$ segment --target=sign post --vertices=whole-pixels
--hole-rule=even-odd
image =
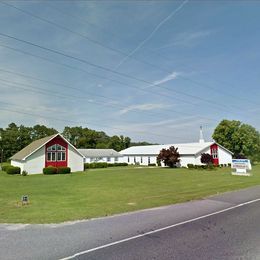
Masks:
[[[246,159],[232,159],[231,169],[232,168],[236,172],[232,171],[232,175],[249,176],[251,176],[251,172],[250,174],[251,169],[252,169],[250,160]]]

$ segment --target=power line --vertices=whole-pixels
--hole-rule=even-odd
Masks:
[[[143,82],[150,85],[148,86],[155,85],[154,83],[143,79],[139,79],[135,77],[124,73],[118,72],[113,70],[87,61],[87,60],[72,56],[62,52],[45,47],[19,38],[2,33],[0,33],[2,36],[13,39],[17,41],[25,43],[32,46],[37,47],[44,50],[72,59],[91,66],[122,76],[142,82]],[[135,88],[142,91],[147,92],[150,94],[150,92],[143,89],[142,88],[134,87]],[[161,93],[156,93],[156,95],[164,96],[165,97],[169,98],[169,96],[168,95],[164,95]],[[182,100],[178,99],[181,101],[189,104],[193,104],[192,103],[186,100]],[[202,98],[198,97],[196,98],[203,101],[204,101]],[[220,109],[223,110],[223,109],[220,105]]]
[[[219,94],[231,97],[231,98],[238,99],[245,101],[251,104],[260,105],[257,103],[242,97],[234,95],[234,93],[230,93],[224,90],[219,91],[219,89],[212,87],[207,84],[197,81],[185,76],[179,75],[179,78],[188,81],[197,85],[204,88],[213,90]],[[149,65],[167,73],[171,73],[172,72],[159,66],[137,58],[136,57],[132,57],[134,53],[130,54],[124,53],[121,51],[117,50],[113,50],[121,53],[119,54],[122,54],[129,58],[133,59],[147,65]],[[80,17],[72,15],[62,11],[52,5],[51,6],[51,7],[60,13],[67,16],[73,17],[77,19],[80,19]],[[107,31],[99,26],[98,26],[93,23],[91,23],[85,19],[84,18],[84,22],[90,26],[94,26],[107,33]],[[183,6],[183,5],[187,3],[189,1],[184,1],[177,9],[170,14],[170,16],[177,11],[179,11]],[[168,59],[164,55],[160,55],[152,50],[148,50],[151,51],[157,55],[164,58],[164,59]],[[234,108],[239,109],[240,107],[232,105]],[[185,92],[180,93],[180,94],[187,95],[189,95]],[[112,33],[114,37],[119,37]],[[103,44],[102,47],[107,47],[107,46]],[[223,81],[217,80],[218,81],[222,83],[223,83]],[[168,88],[168,90],[172,91],[173,90]],[[194,98],[199,98],[196,96],[194,96]],[[119,66],[114,67],[117,69],[118,67]],[[138,48],[139,44],[138,46],[135,48]],[[121,61],[119,64],[121,65]]]
[[[89,102],[88,97],[84,96],[64,95],[63,93],[61,94],[58,92],[53,91],[49,91],[44,88],[36,87],[32,85],[3,79],[0,78],[0,82],[1,81],[5,82],[5,84],[16,88],[31,92],[38,93],[52,97],[55,96],[59,98],[65,98],[70,99],[74,98],[81,99],[87,99],[86,102],[90,103],[94,103],[103,106],[107,106],[118,107],[122,109],[126,109],[124,108],[126,107],[118,104],[109,103],[105,104],[94,100],[90,101]],[[173,112],[178,114],[182,114],[190,116],[193,114],[186,113],[184,112],[162,108],[160,109],[171,113]],[[155,116],[153,115],[157,115],[161,116],[161,114],[147,111],[143,111],[143,112],[148,114],[153,117]],[[199,117],[203,118],[214,121],[210,118],[200,116]],[[29,87],[30,89],[22,87],[21,86]],[[19,84],[19,86],[15,85],[12,84]],[[110,98],[105,98],[108,99],[110,102]]]
[[[136,50],[133,51],[129,54],[126,53],[120,50],[107,46],[102,43],[87,36],[81,33],[76,32],[66,27],[49,20],[45,18],[43,18],[28,11],[18,7],[9,3],[3,2],[1,0],[1,3],[13,8],[28,15],[47,23],[52,25],[60,29],[65,30],[69,32],[77,35],[86,39],[95,44],[102,46],[102,47],[118,53],[125,56],[125,57],[130,58]],[[166,18],[157,26],[149,37],[143,42],[139,45],[138,44],[137,48],[140,48],[153,34],[161,25],[164,21],[168,19],[172,16],[176,14],[188,1],[189,0],[185,0],[181,5]],[[160,86],[160,87],[179,94],[192,97],[198,99],[202,100],[201,101],[209,103],[209,101],[207,101],[198,96],[194,95],[193,96],[189,95],[185,92],[182,92]],[[165,71],[165,70],[158,66],[142,60],[136,58],[132,58],[147,65],[149,65],[161,70],[161,71]],[[196,84],[202,87],[203,87],[201,84],[193,80],[180,76],[179,77],[186,80],[188,80]],[[142,81],[147,84],[147,81],[131,76],[130,78],[135,80]],[[222,109],[223,105],[218,105],[214,100],[210,105],[214,104],[221,108]],[[115,70],[111,70],[107,68],[109,72],[113,73],[117,72]],[[125,73],[120,73],[121,75],[127,77]],[[207,86],[205,87],[208,88],[213,89]],[[168,70],[167,73],[171,73]],[[128,75],[128,79],[129,77],[131,75]],[[99,69],[101,69],[100,67],[99,65]],[[235,107],[236,109],[239,107]],[[230,107],[225,106],[228,108]]]
[[[86,124],[86,122],[80,121],[76,121],[65,119],[58,118],[54,117],[47,116],[39,114],[26,112],[21,112],[23,111],[18,110],[3,108],[0,107],[0,110],[10,112],[27,115],[35,117],[42,118],[50,119],[55,121],[59,121],[68,123],[77,124]],[[154,133],[152,132],[135,130],[131,130],[117,127],[113,127],[109,126],[110,125],[92,123],[92,125],[94,125],[100,127],[106,127],[106,128],[118,130],[123,131],[128,131],[147,135],[147,133],[156,136],[163,137],[167,137],[172,138],[172,136],[163,135]],[[20,107],[24,109],[25,109],[25,107],[19,106]],[[7,104],[6,102],[3,103]],[[1,100],[0,103],[2,103]],[[30,109],[33,110],[33,108]],[[11,105],[13,105],[12,103]]]
[[[108,79],[119,84],[131,87],[143,92],[158,96],[161,96],[166,98],[172,100],[170,96],[166,94],[150,92],[144,89],[140,88],[136,86],[125,83],[115,80],[89,72],[80,68],[69,65],[68,64],[60,63],[57,62],[41,56],[32,54],[28,52],[15,48],[10,47],[2,44],[0,44],[1,47],[7,48],[14,51],[18,52],[37,58],[56,64],[67,67],[74,70],[78,70],[86,73],[96,77],[101,78]],[[187,103],[191,105],[197,106],[197,104],[190,102],[186,100],[180,99],[175,97],[173,98],[182,102]],[[177,113],[179,113],[187,115],[191,115],[191,114],[180,111],[169,110],[169,111]],[[204,117],[201,118],[209,119],[210,118]]]

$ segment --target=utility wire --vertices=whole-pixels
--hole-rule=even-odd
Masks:
[[[27,115],[39,118],[39,117],[42,118],[50,119],[55,121],[59,121],[68,123],[77,124],[86,124],[86,122],[82,121],[76,121],[65,119],[58,118],[54,117],[47,116],[40,114],[25,112],[23,112],[20,110],[11,109],[3,108],[0,107],[0,110],[10,112]],[[163,137],[167,137],[172,138],[172,136],[170,136],[158,134],[151,132],[135,130],[131,130],[123,128],[116,127],[112,127],[109,125],[104,124],[100,124],[92,123],[92,125],[100,127],[105,127],[111,129],[123,131],[128,131],[146,135],[148,133],[155,136]],[[19,106],[21,108],[25,109],[25,107]],[[5,104],[7,103],[5,102],[4,102]],[[33,108],[30,109],[33,110]],[[1,104],[1,100],[0,102]],[[27,107],[26,109],[28,109]]]
[[[143,92],[158,96],[162,96],[163,97],[171,100],[172,102],[172,98],[168,95],[167,94],[151,92],[139,87],[125,83],[115,80],[108,78],[104,76],[101,76],[97,74],[91,73],[83,69],[77,67],[62,63],[59,63],[50,59],[37,55],[32,54],[28,52],[15,48],[10,47],[2,44],[0,44],[0,46],[14,51],[18,52],[37,58],[56,64],[67,67],[74,70],[78,70],[86,73],[95,77],[100,78],[108,79],[124,86],[128,86],[136,89]],[[184,103],[189,103],[187,104],[197,106],[197,104],[190,102],[186,100],[181,99],[174,97],[172,97],[176,100],[178,100]],[[177,111],[174,112],[181,113],[187,115],[191,115],[191,114],[183,112]],[[210,118],[202,117],[208,119]]]
[[[209,85],[196,80],[194,80],[186,76],[179,75],[178,77],[186,81],[188,81],[195,84],[200,87],[207,89],[207,90],[210,89],[218,93],[218,94],[227,96],[230,98],[242,100],[247,102],[251,104],[255,104],[255,105],[259,106],[259,104],[248,99],[235,95],[234,94],[222,89],[217,88],[209,86]],[[69,17],[73,17],[78,20],[80,19],[84,21],[84,23],[88,25],[88,26],[92,26],[97,28],[103,32],[108,32],[105,29],[93,23],[90,23],[89,21],[78,16],[76,16],[60,10],[53,5],[50,6],[58,12],[64,15]],[[135,60],[136,60],[144,64],[149,65],[155,68],[168,73],[172,73],[169,70],[143,60],[135,57],[131,57],[134,55],[132,54],[128,57]],[[165,59],[169,58],[152,50],[148,50],[154,53],[156,55],[161,57]],[[120,38],[119,36],[114,34],[113,32],[109,32],[109,34],[113,34],[114,38]],[[213,79],[223,84],[223,81],[218,79]],[[237,109],[240,108],[237,106],[231,105]],[[226,84],[230,85],[230,83],[225,83],[224,81],[224,84]],[[183,92],[183,94],[188,94],[185,92]],[[185,2],[180,6],[182,7],[184,3]],[[178,7],[176,10],[178,9],[178,11],[179,11]],[[184,68],[186,67],[184,64]],[[115,68],[117,69],[117,65]],[[183,63],[182,66],[183,68]],[[173,89],[168,89],[171,90]]]
[[[4,36],[4,37],[8,38],[21,42],[25,43],[32,46],[37,47],[44,50],[72,59],[80,62],[97,68],[106,71],[125,77],[148,84],[150,84],[147,86],[156,85],[152,82],[150,82],[146,80],[137,78],[133,76],[107,68],[100,65],[95,64],[84,59],[79,58],[62,52],[45,47],[41,45],[37,44],[12,36],[2,33],[0,33],[0,35]],[[149,91],[142,89],[144,88],[139,88],[137,87],[138,90],[141,90],[150,93]],[[181,100],[181,101],[186,103],[190,104],[192,103],[186,100]],[[203,98],[198,97],[195,99],[198,99],[204,101]],[[221,106],[218,108],[226,112],[228,111],[224,110],[223,110],[222,106]],[[162,93],[154,93],[158,95],[162,95]],[[164,95],[162,96],[169,97],[168,95]]]
[[[2,79],[0,77],[0,81],[1,81],[5,82],[5,86],[6,85],[27,91],[41,94],[53,97],[54,96],[63,99],[63,98],[72,99],[74,98],[84,100],[85,102],[93,104],[94,103],[99,105],[104,106],[118,107],[125,110],[125,106],[120,105],[118,104],[108,103],[104,104],[103,102],[99,102],[94,100],[89,101],[88,98],[90,97],[79,95],[81,96],[67,95],[58,93],[60,92],[47,90],[44,88],[36,87],[32,85],[23,83],[16,82],[8,80]],[[182,114],[190,116],[192,116],[192,114],[186,113],[182,111],[178,111],[170,109],[161,108],[161,110],[172,113],[173,112],[178,114]],[[161,116],[161,114],[159,113],[152,112],[146,111],[142,111],[153,117],[155,116],[153,115]],[[208,120],[215,121],[211,118],[203,117],[201,116],[197,116]],[[29,87],[30,89],[22,87],[21,86]],[[19,86],[15,85],[18,84]],[[109,98],[106,99],[110,100]]]
[[[146,39],[137,46],[135,50],[134,50],[129,54],[126,53],[117,49],[113,48],[110,47],[81,33],[76,32],[66,27],[49,20],[45,18],[43,18],[28,11],[6,2],[0,1],[1,3],[17,10],[42,21],[52,25],[60,29],[64,30],[82,37],[95,44],[102,46],[102,47],[118,53],[125,56],[125,58],[121,61],[125,62],[124,59],[128,59],[152,37],[155,32],[159,29],[161,25],[177,13],[188,1],[189,0],[185,0],[182,4],[167,17],[160,23],[158,25]],[[165,71],[165,70],[158,66],[142,60],[136,58],[132,58],[134,59],[145,64],[152,66],[163,71]],[[160,88],[164,88],[170,91],[173,91],[180,94],[188,96],[187,92],[182,92],[160,86]],[[201,101],[209,103],[210,102],[206,101],[200,97],[193,94],[193,98],[200,99]],[[196,84],[194,80],[190,80],[185,78],[185,77],[179,75],[180,78],[187,80]],[[220,108],[221,110],[223,106],[224,105],[221,105],[217,104]],[[141,80],[134,77],[130,77],[133,79],[137,80]],[[210,104],[214,103],[216,105],[216,101],[214,101]],[[197,85],[202,86],[198,82]],[[142,80],[143,82],[147,83],[146,81]],[[167,71],[167,73],[172,73],[168,71]],[[124,75],[120,74],[123,76],[126,76]],[[236,109],[239,107],[235,107]],[[115,73],[114,69],[113,72]],[[208,86],[205,87],[209,88]],[[230,107],[225,106],[228,108]],[[109,71],[112,72],[112,70]]]

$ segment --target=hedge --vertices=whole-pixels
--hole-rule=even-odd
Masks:
[[[8,166],[5,171],[6,171],[7,174],[13,175],[17,174],[21,174],[21,170],[20,167],[10,166]]]
[[[149,163],[148,166],[156,166],[156,164],[154,163]]]
[[[110,163],[109,162],[108,167],[117,167],[124,166],[128,166],[128,163]]]
[[[106,168],[108,167],[108,163],[104,162],[94,162],[92,163],[84,163],[84,170],[88,169],[99,168]]]
[[[198,170],[205,169],[211,169],[209,170],[214,169],[215,169],[215,166],[213,164],[205,165],[201,165],[187,164],[187,167],[190,169],[200,169]]]
[[[57,174],[57,168],[52,166],[47,167],[43,168],[43,174],[48,175]]]
[[[51,166],[43,168],[43,174],[47,175],[60,174],[66,174],[71,173],[71,168],[69,167],[56,167]]]
[[[71,168],[69,167],[58,167],[57,169],[57,173],[60,174],[67,174],[71,173]]]
[[[3,166],[2,167],[2,171],[8,172],[7,171],[7,169],[10,167],[14,167],[10,165],[5,165]]]

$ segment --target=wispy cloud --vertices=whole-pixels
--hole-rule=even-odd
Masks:
[[[142,111],[146,111],[158,109],[165,108],[169,107],[171,105],[161,104],[148,103],[146,104],[141,104],[135,105],[131,105],[119,111],[119,113],[120,115],[125,114],[131,111],[137,110]]]
[[[173,41],[167,44],[153,50],[159,50],[175,46],[181,46],[188,47],[192,46],[200,40],[208,36],[213,35],[211,34],[215,31],[211,30],[200,30],[202,31],[190,32],[184,32],[177,35]]]
[[[145,87],[143,89],[149,88],[151,87],[160,85],[167,82],[178,78],[178,76],[182,74],[182,73],[174,71],[175,72],[170,73],[172,74],[167,75],[164,77],[160,79],[153,82],[152,84]]]
[[[160,27],[170,19],[176,15],[183,7],[184,5],[188,3],[188,0],[186,0],[182,2],[180,6],[179,6],[173,11],[157,25],[153,30],[143,41],[138,44],[138,46],[134,49],[122,60],[120,62],[117,66],[118,69],[128,58],[129,58],[133,55],[147,43],[160,28]]]

